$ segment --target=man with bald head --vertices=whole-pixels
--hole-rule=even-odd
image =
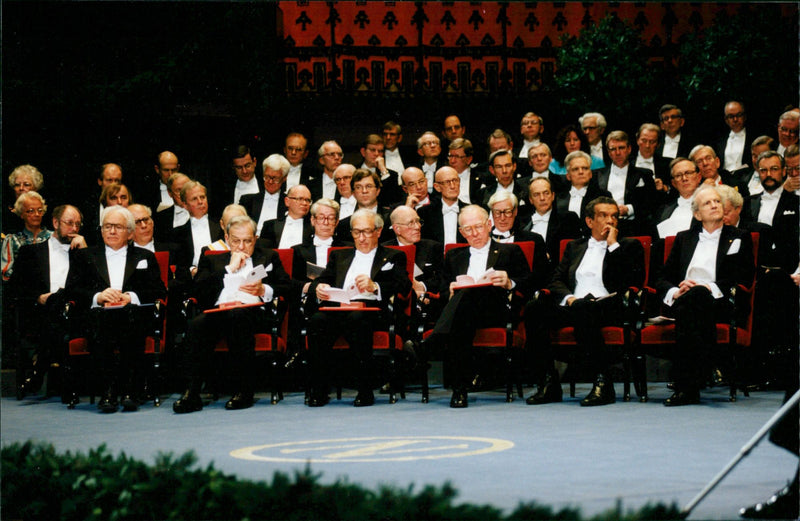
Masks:
[[[353,191],[351,183],[354,174],[356,170],[355,166],[351,164],[342,164],[334,170],[333,179],[336,185],[336,193],[334,200],[340,205],[339,218],[340,220],[351,216],[354,212],[358,203]]]
[[[738,101],[728,101],[724,107],[724,120],[729,131],[718,137],[715,143],[715,152],[720,159],[722,169],[738,176],[746,176],[752,168],[752,162],[750,154],[750,149],[756,134],[752,132],[748,132],[746,126],[747,116],[744,104]]]
[[[180,171],[180,164],[178,158],[173,152],[167,151],[163,151],[157,155],[154,166],[154,170],[157,177],[156,183],[151,183],[142,191],[143,195],[142,199],[146,205],[150,206],[154,213],[173,204],[173,200],[169,193],[167,182],[170,176]]]
[[[165,242],[170,242],[174,240],[174,232],[179,228],[189,221],[190,216],[180,195],[184,185],[191,179],[184,174],[179,172],[169,176],[166,183],[172,203],[171,205],[156,212],[152,216],[154,223],[155,233],[158,240]]]
[[[299,184],[290,188],[284,199],[287,210],[286,218],[267,221],[263,224],[258,237],[263,241],[267,247],[285,249],[304,242],[312,234],[312,228],[308,216],[312,201],[310,192],[305,185]]]
[[[408,206],[399,206],[391,212],[391,226],[395,233],[396,239],[382,243],[386,245],[415,245],[415,263],[413,288],[420,298],[424,297],[426,291],[437,291],[440,284],[441,271],[443,258],[443,247],[441,243],[427,239],[421,237],[422,222],[416,211]]]
[[[655,233],[659,238],[675,235],[680,231],[688,229],[692,222],[693,214],[691,208],[692,197],[702,182],[702,178],[696,164],[688,159],[681,156],[670,161],[671,182],[673,187],[678,193],[677,200],[663,205],[654,214],[657,231]]]
[[[457,171],[451,167],[442,167],[436,173],[434,188],[440,196],[429,205],[419,209],[420,216],[426,224],[422,232],[422,237],[436,241],[444,244],[448,243],[465,242],[464,237],[457,234],[458,224],[458,215],[460,210],[467,205],[459,200],[460,188],[460,179]]]
[[[319,165],[321,166],[322,172],[309,181],[306,185],[311,192],[311,196],[314,201],[324,197],[325,198],[333,199],[336,197],[337,187],[334,177],[335,170],[342,164],[343,154],[341,147],[334,141],[330,140],[323,143],[317,151]]]
[[[416,210],[431,203],[428,188],[428,182],[423,171],[416,167],[409,167],[404,170],[401,177],[402,181],[402,188],[406,195],[405,205]]]

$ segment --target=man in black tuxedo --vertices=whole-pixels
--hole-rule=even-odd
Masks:
[[[419,161],[416,165],[423,171],[428,181],[428,192],[432,192],[435,180],[435,173],[441,168],[448,165],[448,158],[441,155],[442,151],[440,138],[434,132],[426,131],[416,140],[417,152],[420,157]]]
[[[533,112],[528,112],[523,115],[520,124],[520,133],[523,139],[521,147],[516,154],[518,160],[527,163],[530,158],[530,149],[544,143],[542,139],[542,135],[544,131],[543,118],[539,115]]]
[[[190,216],[184,205],[180,195],[183,187],[191,179],[183,173],[175,173],[169,177],[166,184],[168,189],[169,196],[173,204],[165,208],[153,212],[152,216],[154,223],[155,234],[159,241],[169,242],[174,240],[174,231],[181,226],[188,222]]]
[[[458,225],[458,214],[466,204],[459,200],[460,180],[458,174],[454,168],[445,166],[439,169],[436,173],[434,188],[440,195],[428,205],[419,209],[418,213],[425,224],[422,230],[422,237],[444,244],[458,242],[466,242],[465,238],[457,233]]]
[[[549,168],[552,161],[552,153],[550,147],[544,143],[531,146],[528,150],[528,162],[531,173],[530,178],[531,180],[542,177],[548,179],[554,193],[559,193],[569,191],[570,185],[565,176],[557,175],[551,172]]]
[[[798,133],[800,125],[800,116],[796,110],[790,110],[780,115],[777,129],[778,145],[776,151],[783,156],[787,148],[791,146],[799,143]]]
[[[479,204],[488,210],[488,201],[494,194],[503,191],[514,193],[521,207],[527,204],[527,190],[528,179],[521,179],[517,180],[516,175],[517,164],[513,156],[513,151],[501,149],[491,154],[489,161],[489,170],[492,176],[484,181],[477,200],[472,203]]]
[[[357,202],[355,211],[362,209],[379,214],[384,222],[388,221],[390,210],[380,204],[380,195],[383,189],[383,184],[378,174],[367,169],[359,168],[353,172],[350,182],[351,191]],[[352,242],[350,219],[353,215],[340,219],[336,230],[335,237],[342,242]],[[381,232],[380,242],[390,240],[392,236],[392,230],[386,226]]]
[[[395,231],[396,240],[384,242],[383,246],[396,245],[415,245],[415,271],[412,285],[419,298],[424,298],[426,291],[437,292],[440,286],[443,257],[443,247],[441,243],[427,239],[421,239],[421,231],[423,224],[416,211],[408,206],[398,206],[390,215],[392,229]]]
[[[185,350],[188,385],[185,392],[173,405],[174,413],[189,413],[203,409],[200,393],[205,373],[209,366],[216,343],[223,337],[227,339],[238,388],[225,405],[226,410],[237,410],[251,407],[254,402],[255,370],[255,334],[268,329],[273,320],[281,320],[269,316],[264,306],[240,307],[244,305],[269,303],[275,298],[288,295],[290,282],[277,253],[272,249],[256,247],[255,221],[248,217],[236,216],[229,221],[226,234],[226,241],[232,249],[224,253],[203,256],[191,291],[200,310],[216,310],[209,313],[201,313],[194,317],[189,324],[185,343]],[[265,267],[266,275],[259,280],[248,282],[246,276],[257,266]],[[225,283],[226,277],[240,277],[233,286]]]
[[[702,182],[702,177],[696,164],[682,156],[672,160],[669,165],[672,179],[671,183],[678,196],[675,201],[663,204],[654,214],[653,222],[656,227],[651,236],[663,238],[676,235],[680,231],[688,229],[693,221],[691,202],[694,194]]]
[[[250,194],[257,194],[261,192],[262,188],[256,175],[258,163],[256,158],[249,147],[245,145],[238,145],[234,150],[231,159],[231,167],[236,177],[235,183],[226,176],[223,185],[212,191],[214,195],[214,204],[218,207],[214,213],[221,214],[221,209],[230,204],[239,204],[242,196]]]
[[[308,215],[312,203],[310,191],[305,185],[300,184],[290,188],[285,197],[284,202],[287,208],[287,213],[284,219],[276,219],[267,221],[262,225],[259,235],[265,246],[272,248],[289,248],[306,240],[312,233],[312,229]]]
[[[141,195],[136,199],[151,208],[154,214],[160,210],[168,207],[172,205],[172,201],[167,184],[169,178],[180,171],[180,164],[178,158],[173,152],[165,150],[158,154],[154,166],[154,171],[157,179],[149,181],[148,186],[140,190]]]
[[[580,351],[579,355],[596,376],[592,390],[580,403],[584,406],[606,405],[615,402],[615,391],[608,370],[612,358],[601,334],[602,327],[621,323],[624,311],[623,294],[631,286],[641,287],[645,277],[644,252],[640,242],[634,239],[620,237],[617,226],[619,210],[614,198],[598,197],[587,204],[585,222],[590,231],[590,237],[569,242],[548,286],[549,296],[541,295],[525,307],[526,347],[538,386],[537,392],[526,400],[531,405],[562,401],[562,392],[554,362],[555,355],[550,344],[550,328],[573,326]]]
[[[487,211],[478,205],[469,205],[462,210],[458,217],[459,231],[469,243],[469,247],[456,248],[449,251],[445,257],[440,295],[448,300],[434,328],[433,334],[445,339],[445,365],[452,382],[453,393],[449,405],[454,408],[468,407],[467,387],[474,372],[472,342],[477,328],[503,325],[508,318],[507,302],[509,290],[515,290],[527,296],[530,271],[522,250],[515,245],[499,243],[490,239],[491,225]],[[494,270],[489,279],[491,286],[457,289],[456,280],[459,275],[467,275],[477,281],[490,268]]]
[[[44,376],[50,369],[52,364],[58,364],[62,362],[65,335],[67,330],[61,314],[68,299],[64,288],[74,250],[88,247],[80,232],[82,216],[78,208],[70,205],[63,205],[55,208],[52,215],[53,233],[48,241],[22,246],[17,254],[14,270],[8,285],[8,292],[13,299],[18,313],[18,331],[34,337],[35,353],[31,375],[18,384],[17,398],[21,400],[26,394],[36,392],[41,387]],[[56,387],[52,381],[58,377],[51,372],[48,388]]]
[[[337,195],[337,190],[336,183],[334,179],[334,173],[338,167],[342,164],[343,153],[341,148],[336,141],[324,141],[317,152],[319,165],[321,166],[321,171],[312,179],[310,179],[306,185],[311,193],[311,198],[316,201],[321,198],[336,199]]]
[[[261,193],[245,195],[241,198],[240,203],[246,209],[248,214],[257,224],[257,229],[261,229],[264,222],[274,219],[281,220],[285,218],[286,210],[284,195],[285,181],[291,165],[286,158],[279,154],[272,154],[265,159],[262,164],[264,189]]]
[[[589,112],[578,118],[579,123],[583,132],[586,136],[590,148],[589,152],[591,156],[602,160],[605,166],[609,166],[609,158],[605,150],[603,135],[607,126],[606,118],[600,113],[596,112]]]
[[[315,309],[306,310],[310,315],[307,328],[311,377],[311,394],[308,405],[312,407],[324,406],[328,401],[330,357],[334,343],[339,336],[344,336],[357,360],[358,366],[356,373],[358,394],[353,405],[358,407],[374,405],[373,376],[371,368],[373,331],[390,320],[388,305],[393,295],[409,293],[411,285],[406,268],[406,258],[403,253],[379,245],[379,238],[384,222],[379,214],[362,209],[355,212],[350,221],[351,235],[355,243],[355,249],[337,250],[331,254],[325,269],[310,285],[308,294],[315,295],[322,308],[338,305],[330,297],[331,288],[352,289],[358,293],[352,300],[365,303],[367,307],[378,307],[381,311],[330,311]]]
[[[166,292],[154,253],[128,245],[135,226],[133,215],[125,207],[113,206],[105,209],[102,216],[102,235],[104,246],[77,250],[71,260],[65,287],[66,292],[89,321],[91,351],[97,365],[104,393],[98,404],[100,410],[109,414],[118,410],[117,395],[123,394],[122,404],[125,411],[138,410],[136,395],[137,372],[142,358],[150,308],[145,307],[164,297]],[[114,348],[119,349],[119,365],[115,367]]]
[[[697,166],[702,178],[702,183],[718,186],[723,184],[735,187],[744,197],[748,196],[748,189],[746,181],[733,176],[728,172],[720,169],[720,159],[712,147],[701,144],[694,147],[690,153],[689,157]]]
[[[572,212],[567,212],[562,215],[557,212],[554,206],[555,196],[549,179],[540,177],[532,180],[529,186],[528,193],[529,200],[528,213],[520,213],[520,222],[521,230],[538,234],[544,239],[548,262],[551,271],[558,263],[560,251],[560,244],[563,239],[575,239],[581,236],[581,226],[578,216]]]
[[[431,195],[428,190],[428,181],[421,169],[414,167],[408,167],[403,172],[401,177],[403,182],[402,188],[406,195],[404,205],[417,210],[431,203]],[[434,193],[438,196],[438,191]]]
[[[757,134],[752,131],[748,132],[746,126],[747,117],[744,104],[738,101],[729,101],[724,108],[724,121],[730,131],[718,137],[714,143],[714,147],[716,154],[721,160],[722,169],[728,172],[737,178],[743,180],[745,184],[749,181],[749,175],[753,168],[750,151],[752,143]]]
[[[569,212],[573,212],[582,220],[586,218],[585,211],[588,202],[593,200],[600,196],[611,197],[611,193],[599,187],[591,169],[591,157],[585,152],[578,150],[567,155],[564,161],[567,170],[566,179],[571,184],[568,191],[556,195],[556,208],[559,214],[563,215]]]
[[[661,131],[657,125],[650,123],[644,123],[639,128],[636,135],[636,147],[634,158],[631,162],[636,168],[645,169],[649,171],[654,183],[656,194],[653,204],[653,208],[657,208],[666,202],[670,196],[674,196],[674,192],[670,194],[671,180],[669,166],[670,160],[662,157],[656,157],[655,152],[658,144]]]
[[[460,183],[459,187],[460,191],[459,200],[466,204],[480,204],[480,200],[482,187],[485,180],[485,175],[477,168],[472,167],[473,154],[474,154],[472,143],[467,139],[459,138],[450,143],[447,159],[450,167],[454,168],[459,175]]]
[[[173,231],[173,239],[178,245],[178,254],[177,265],[180,270],[187,269],[194,276],[201,256],[202,248],[211,244],[221,238],[223,234],[218,225],[218,221],[209,217],[207,193],[205,186],[195,181],[187,181],[181,191],[181,199],[190,215],[189,220],[183,225]]]
[[[680,157],[688,157],[689,153],[695,144],[684,129],[685,120],[681,109],[672,104],[664,104],[659,110],[659,118],[661,129],[663,133],[655,154],[656,158],[663,158],[668,161]]]
[[[725,225],[722,200],[715,186],[702,186],[695,194],[692,205],[694,216],[701,224],[679,233],[656,284],[659,295],[671,316],[675,317],[676,343],[673,367],[674,392],[664,403],[667,407],[699,403],[699,390],[717,362],[715,323],[729,320],[731,310],[726,296],[737,283],[750,287],[753,281],[755,268],[750,233]],[[736,313],[745,316],[747,310],[741,305]]]
[[[283,150],[284,155],[291,165],[286,179],[285,188],[286,192],[293,187],[299,184],[302,184],[307,186],[313,182],[315,178],[319,176],[319,170],[313,162],[307,160],[309,154],[307,138],[303,134],[296,132],[291,132],[286,138]]]
[[[379,200],[382,207],[389,207],[403,200],[403,194],[400,188],[400,174],[396,171],[388,169],[385,164],[384,151],[384,145],[382,137],[376,134],[370,134],[364,141],[360,150],[363,162],[359,169],[365,169],[377,174],[381,183],[381,190],[379,196]]]
[[[656,195],[656,191],[652,175],[647,171],[631,165],[629,161],[631,147],[627,133],[617,130],[609,133],[606,140],[608,160],[605,167],[594,172],[600,189],[609,191],[617,203],[620,211],[618,226],[622,234],[629,237],[648,234],[650,230],[651,213]]]

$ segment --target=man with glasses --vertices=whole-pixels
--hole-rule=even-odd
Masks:
[[[556,194],[556,207],[559,214],[563,215],[569,212],[576,214],[582,222],[585,216],[586,203],[600,196],[611,196],[611,192],[600,188],[591,169],[592,156],[580,150],[568,154],[564,161],[567,170],[566,179],[571,185],[568,191]]]
[[[599,159],[603,162],[603,166],[608,165],[609,161],[604,144],[603,135],[607,126],[605,118],[603,115],[597,112],[591,112],[583,115],[578,120],[582,130],[586,136],[590,147],[590,155]]]
[[[656,150],[656,157],[672,159],[679,157],[687,157],[689,152],[693,146],[693,143],[683,130],[685,121],[681,109],[672,104],[665,104],[659,110],[659,116],[660,126],[663,132],[662,138]]]
[[[309,152],[307,139],[303,134],[296,132],[292,132],[286,138],[283,152],[290,165],[285,184],[285,192],[299,184],[309,185],[318,174],[315,167],[312,162],[306,162]]]
[[[558,263],[561,239],[575,239],[581,235],[581,226],[577,214],[570,212],[559,214],[554,207],[555,196],[551,182],[547,177],[537,177],[532,180],[528,189],[529,203],[528,208],[533,210],[529,214],[521,215],[521,230],[539,235],[544,239],[547,259],[550,267],[554,267]]]
[[[458,215],[459,232],[468,243],[470,247],[454,248],[445,255],[440,295],[447,301],[434,328],[434,342],[441,340],[445,343],[445,363],[453,391],[450,403],[451,408],[463,408],[468,406],[468,386],[474,373],[472,342],[476,329],[504,324],[508,318],[507,304],[509,291],[516,290],[526,295],[530,271],[522,250],[517,245],[500,243],[491,240],[489,216],[485,209],[477,205],[468,205]],[[476,281],[484,277],[489,285],[477,287],[458,289],[456,279],[462,275],[467,275]],[[517,316],[512,309],[512,316]]]
[[[225,186],[216,203],[224,206],[228,204],[239,204],[242,196],[250,194],[258,194],[261,189],[260,185],[256,176],[257,160],[247,145],[240,145],[235,148],[232,159],[232,169],[237,179],[233,187],[226,181]],[[232,193],[230,188],[233,188]]]
[[[473,147],[470,140],[459,138],[450,143],[448,157],[449,166],[453,168],[458,174],[460,180],[459,187],[459,200],[465,204],[478,203],[481,189],[484,177],[477,169],[472,168],[473,152]]]
[[[350,234],[356,247],[331,252],[325,270],[311,284],[308,291],[317,298],[307,308],[310,317],[307,324],[311,383],[311,391],[308,406],[319,407],[327,404],[331,376],[330,372],[331,364],[330,359],[334,343],[339,336],[344,336],[357,361],[356,376],[358,393],[354,403],[356,407],[370,406],[374,404],[373,384],[374,376],[371,365],[373,331],[391,321],[388,305],[393,295],[407,293],[411,286],[406,268],[406,257],[402,252],[379,245],[379,238],[385,223],[380,215],[366,209],[359,209],[350,218]],[[338,307],[338,302],[331,299],[331,288],[345,289],[354,293],[353,301],[362,302],[368,307],[378,307],[381,311],[361,311],[357,309],[337,311],[320,310],[319,307]]]
[[[753,140],[756,135],[752,132],[748,133],[746,128],[747,116],[744,104],[738,101],[729,101],[724,108],[724,121],[730,131],[717,138],[714,148],[717,156],[722,159],[721,165],[722,169],[738,177],[744,178],[749,175],[752,164],[750,150]]]
[[[250,194],[242,197],[240,204],[246,208],[248,214],[257,224],[257,229],[261,229],[264,222],[274,219],[284,219],[286,214],[286,207],[284,197],[284,185],[291,165],[285,157],[279,154],[272,154],[265,159],[262,164],[263,176],[263,192],[256,194]]]
[[[335,169],[333,177],[336,187],[336,194],[333,199],[340,205],[339,220],[350,217],[355,210],[358,202],[353,192],[351,182],[356,169],[354,165],[350,164],[342,164]]]
[[[169,242],[174,240],[174,234],[175,230],[188,222],[190,216],[180,196],[183,187],[191,178],[179,172],[171,175],[167,181],[168,192],[174,204],[155,212],[153,217],[156,236],[159,240]]]
[[[791,110],[784,113],[780,116],[777,129],[779,145],[777,151],[782,157],[786,149],[793,144],[798,144],[798,132],[800,124],[800,114],[795,110]]]
[[[290,188],[285,198],[285,204],[287,208],[287,213],[285,219],[276,219],[264,222],[259,233],[259,238],[264,241],[265,246],[271,248],[290,248],[305,241],[312,234],[312,228],[308,216],[312,201],[310,192],[305,185],[300,184]]]
[[[352,192],[357,202],[355,211],[362,210],[366,210],[372,213],[379,214],[384,221],[387,221],[389,216],[389,210],[379,204],[379,198],[383,187],[383,183],[377,173],[369,171],[368,169],[356,169],[352,176],[351,183]],[[351,242],[350,231],[351,227],[350,220],[352,216],[341,218],[336,231],[336,237],[341,240],[347,242]],[[392,232],[390,228],[382,228],[382,234],[379,241],[391,240],[392,236]]]
[[[179,269],[188,269],[193,276],[196,272],[201,255],[202,249],[221,238],[222,233],[217,225],[218,221],[209,216],[209,207],[206,187],[197,181],[188,181],[183,186],[180,196],[190,216],[188,222],[173,231],[174,241],[178,244],[179,254],[178,264]]]
[[[526,162],[529,158],[529,150],[533,147],[542,144],[541,137],[544,130],[542,117],[533,112],[528,112],[522,116],[520,124],[520,133],[523,138],[523,144],[517,155],[519,159]]]
[[[53,233],[47,241],[22,246],[17,255],[17,268],[9,280],[8,292],[17,306],[19,332],[24,332],[26,336],[32,336],[35,343],[31,375],[18,384],[17,398],[21,399],[27,394],[37,392],[47,372],[62,365],[66,327],[62,317],[64,306],[68,299],[64,289],[68,272],[75,250],[88,247],[80,233],[82,218],[79,208],[69,205],[63,205],[54,209],[52,219]],[[57,370],[50,373],[48,384],[48,395],[57,387],[55,381],[58,377]]]
[[[384,242],[383,246],[394,245],[415,245],[415,263],[413,287],[419,298],[423,298],[428,289],[432,291],[437,291],[440,285],[440,281],[443,256],[443,247],[441,243],[427,239],[421,238],[421,230],[424,224],[414,209],[408,206],[398,206],[391,214],[391,226],[396,236],[396,240]]]
[[[403,171],[402,178],[403,183],[402,187],[406,195],[405,206],[412,208],[416,210],[431,203],[430,196],[428,190],[428,181],[421,169],[414,167],[409,167]]]
[[[77,250],[71,260],[65,287],[67,295],[75,301],[78,312],[87,320],[90,337],[90,350],[97,366],[103,394],[97,406],[101,412],[112,413],[118,411],[118,395],[122,395],[122,404],[125,411],[138,410],[138,394],[142,391],[139,372],[142,362],[147,325],[151,323],[152,309],[148,306],[165,296],[166,292],[155,257],[152,252],[128,245],[135,228],[135,220],[130,211],[120,205],[104,209],[101,221],[103,246]],[[115,350],[119,352],[119,362],[115,360]]]
[[[385,146],[384,155],[386,167],[397,172],[404,172],[406,165],[411,166],[411,162],[403,158],[399,146],[403,139],[402,128],[399,124],[393,121],[388,121],[383,125],[381,134]]]
[[[683,157],[679,157],[669,162],[673,188],[678,192],[678,197],[675,201],[665,204],[654,213],[657,231],[652,235],[662,238],[676,234],[680,231],[688,229],[692,223],[693,215],[691,208],[692,197],[700,185],[702,180],[700,173],[695,163]]]
[[[388,207],[403,200],[400,188],[400,180],[398,171],[390,170],[385,164],[383,139],[378,134],[370,134],[364,141],[360,150],[363,160],[360,169],[365,169],[378,175],[382,189],[379,194],[381,206]]]
[[[229,222],[224,236],[231,250],[219,254],[202,256],[191,292],[200,310],[214,312],[200,313],[190,321],[184,345],[184,393],[173,405],[174,412],[179,414],[199,411],[204,407],[200,395],[205,376],[210,368],[215,346],[222,337],[226,338],[236,386],[235,392],[225,405],[225,410],[238,410],[251,407],[254,403],[255,379],[255,333],[268,330],[283,317],[272,317],[263,306],[257,306],[289,294],[290,280],[283,268],[279,256],[274,250],[257,246],[255,222],[247,216],[235,216]],[[266,272],[263,278],[248,282],[247,275],[259,266],[263,266]]]
[[[322,170],[321,174],[318,174],[306,184],[312,195],[312,199],[316,200],[322,198],[334,199],[337,194],[337,185],[333,174],[342,163],[343,155],[342,149],[336,142],[331,140],[323,143],[317,151],[319,165],[321,166]]]
[[[436,173],[434,188],[440,196],[433,200],[431,204],[419,209],[420,217],[427,223],[422,232],[422,237],[444,244],[459,242],[465,242],[465,238],[457,233],[458,217],[460,210],[467,205],[459,200],[460,190],[460,180],[458,174],[454,168],[445,166],[439,169]]]
[[[439,137],[434,132],[426,131],[417,139],[417,152],[420,157],[420,161],[416,166],[423,170],[428,181],[428,192],[432,193],[435,178],[435,174],[438,169],[448,164],[447,158],[442,156],[441,142]]]

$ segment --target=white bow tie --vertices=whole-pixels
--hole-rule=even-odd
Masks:
[[[765,191],[762,195],[761,200],[763,201],[761,202],[766,201],[778,200],[781,196],[776,191],[772,193],[769,193]]]
[[[577,189],[573,186],[570,190],[570,196],[573,197],[578,197],[576,196],[584,197],[587,191],[587,187],[582,187],[584,188]]]
[[[332,243],[332,237],[327,239],[321,239],[315,236],[313,239],[313,245],[316,246],[326,246],[330,247]]]
[[[668,136],[665,136],[665,144],[668,144],[679,143],[679,139],[677,138],[678,137],[674,138]]]
[[[504,238],[509,238],[511,235],[510,231],[501,232],[496,230],[492,230],[492,235],[493,237]]]
[[[678,206],[678,207],[682,208],[691,207],[691,200],[689,199],[680,198],[677,200]]]
[[[275,194],[266,193],[265,191],[265,199],[278,200],[279,200],[280,194],[281,196],[280,192],[276,192]]]
[[[534,217],[532,217],[532,224],[536,224],[547,223],[549,222],[549,218],[542,217],[538,216]]]
[[[592,238],[590,238],[588,243],[588,247],[589,249],[596,248],[607,249],[607,242],[606,240],[600,241],[598,241]]]
[[[742,139],[743,137],[741,133],[736,133],[732,131],[731,131],[729,135],[729,139]]]
[[[127,254],[126,250],[121,248],[117,250],[111,250],[109,247],[106,251],[106,257],[108,258],[119,257],[123,257]]]
[[[699,235],[699,243],[714,241],[718,238],[721,232],[721,228],[710,233],[703,229]]]
[[[447,215],[449,213],[457,214],[459,213],[459,209],[458,205],[448,206],[450,207],[446,206],[443,205],[442,209],[442,213],[443,215]]]

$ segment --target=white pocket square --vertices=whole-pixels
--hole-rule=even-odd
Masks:
[[[387,271],[391,270],[394,266],[394,264],[390,262],[388,263],[387,263],[381,267],[381,271]]]
[[[148,263],[146,259],[143,259],[139,261],[136,267],[136,269],[147,269],[148,267]]]
[[[741,244],[741,240],[739,238],[735,238],[732,242],[728,250],[727,255],[732,255],[738,253]]]
[[[272,271],[273,267],[274,266],[270,263],[265,269],[266,272],[268,272]]]
[[[783,215],[794,215],[796,212],[793,210],[785,210],[783,213]]]

